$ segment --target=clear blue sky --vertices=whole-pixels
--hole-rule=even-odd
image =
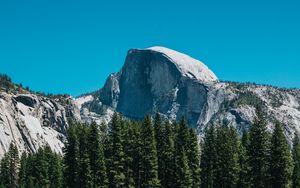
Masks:
[[[55,93],[68,93],[74,96],[101,88],[109,74],[117,71],[122,67],[128,48],[144,48],[157,45],[168,47],[188,54],[206,63],[220,79],[244,82],[248,81],[286,87],[300,87],[300,0],[294,0],[193,0],[177,1],[149,0],[145,1],[139,0],[100,0],[94,1],[84,0],[80,1],[72,0],[68,1],[64,0],[18,0],[0,0],[0,72],[9,74],[15,82],[28,86],[34,90]]]

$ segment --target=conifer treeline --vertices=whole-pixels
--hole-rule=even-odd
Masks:
[[[208,188],[247,188],[262,187],[271,188],[300,187],[300,144],[297,135],[295,138],[292,153],[283,132],[282,126],[277,123],[272,134],[267,133],[266,124],[262,115],[259,116],[248,132],[244,133],[240,140],[235,128],[229,127],[212,126],[206,130],[205,136],[200,148],[195,130],[188,127],[184,119],[179,122],[170,123],[161,120],[158,114],[153,121],[147,115],[142,122],[125,120],[116,113],[108,126],[97,126],[94,122],[90,125],[74,123],[69,127],[63,157],[52,152],[48,146],[34,154],[22,154],[20,160],[17,149],[12,143],[9,150],[1,160],[0,177],[0,187],[10,188],[19,187],[49,187],[54,188],[67,187],[71,188],[98,187],[108,188],[121,187],[133,187],[150,188],[154,187],[179,188],[195,188],[199,187]]]

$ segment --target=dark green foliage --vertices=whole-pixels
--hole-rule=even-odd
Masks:
[[[103,148],[100,138],[99,129],[98,131],[98,126],[93,122],[90,127],[88,133],[87,142],[88,140],[88,151],[90,163],[91,173],[91,179],[92,187],[105,187],[108,185],[108,181],[106,171],[105,159],[104,155]]]
[[[78,177],[79,157],[79,147],[78,140],[76,132],[76,126],[75,124],[71,124],[68,130],[67,135],[67,142],[65,143],[64,154],[64,181],[64,187],[74,188],[78,187]]]
[[[158,168],[159,175],[158,173],[159,180],[162,181],[160,182],[164,181],[165,176],[164,173],[165,166],[165,162],[163,156],[164,158],[164,143],[165,145],[164,136],[164,128],[159,113],[157,113],[155,118],[154,123],[155,136],[157,152]]]
[[[292,152],[293,156],[294,165],[292,179],[292,187],[295,188],[299,188],[300,186],[300,143],[298,135],[295,135],[295,137],[293,141],[293,148]]]
[[[251,177],[251,186],[254,187],[259,188],[263,188],[268,186],[268,181],[269,177],[268,170],[268,145],[269,141],[268,140],[268,136],[266,128],[266,123],[263,116],[262,117],[262,113],[258,110],[258,117],[255,121],[250,130],[249,137],[249,146],[248,150],[249,154],[249,162],[250,170],[249,174]]]
[[[197,137],[196,131],[193,129],[189,129],[188,143],[187,150],[187,154],[189,162],[190,172],[191,170],[192,182],[192,187],[200,187],[201,185],[201,178],[200,159],[200,148]]]
[[[225,127],[221,128],[217,128],[216,142],[215,140],[217,154],[215,172],[215,176],[214,187],[221,187],[226,188],[233,187],[237,187],[240,169],[239,162],[239,149],[240,145],[238,136],[235,129],[231,127]]]
[[[232,105],[235,107],[237,107],[241,105],[250,105],[256,108],[263,109],[265,106],[265,102],[255,94],[251,92],[247,91],[245,92],[241,92],[236,99],[232,101]]]
[[[189,133],[187,125],[184,119],[182,118],[177,129],[175,141],[175,171],[174,176],[176,181],[175,182],[175,186],[178,187],[192,187],[192,179],[191,170],[189,164],[188,155],[187,155],[189,148],[188,150]]]
[[[280,187],[285,188],[290,187],[291,183],[292,167],[292,160],[289,147],[286,139],[280,124],[276,123],[271,140],[270,155],[270,163],[271,187]]]
[[[238,185],[237,187],[241,187],[246,188],[250,187],[250,179],[251,181],[249,174],[250,170],[249,161],[249,155],[248,151],[249,145],[249,133],[245,131],[244,132],[241,141],[241,142],[239,150],[239,159],[240,171]]]
[[[65,144],[63,160],[61,155],[55,154],[48,146],[39,149],[36,153],[28,154],[23,153],[19,163],[16,147],[12,145],[9,152],[0,160],[0,187],[14,187],[29,188],[33,187],[50,188],[67,187],[71,188],[92,187],[113,187],[137,187],[144,188],[160,187],[171,188],[175,187],[194,188],[220,188],[288,187],[300,187],[300,143],[296,135],[293,146],[293,165],[288,145],[280,125],[276,125],[271,139],[266,129],[266,123],[262,114],[258,110],[258,116],[251,128],[249,133],[245,132],[240,140],[235,129],[231,127],[207,127],[201,146],[201,152],[195,129],[190,129],[184,119],[179,122],[168,123],[162,120],[158,114],[152,124],[151,117],[147,116],[142,122],[124,120],[119,114],[114,114],[111,123],[107,125],[85,124],[71,122],[67,134],[67,140]]]
[[[0,173],[0,184],[4,187],[14,188],[17,187],[18,183],[18,172],[19,156],[17,147],[12,143],[11,143],[8,151],[4,156],[1,161],[0,164],[1,164]]]
[[[204,140],[204,142],[202,146],[201,165],[202,174],[201,177],[201,183],[203,188],[210,188],[214,187],[215,182],[216,168],[217,151],[215,141],[216,143],[216,132],[214,126],[211,127],[206,129]]]
[[[18,183],[19,187],[23,188],[26,187],[27,171],[27,155],[26,153],[22,153],[22,155],[20,161],[19,177]]]
[[[110,126],[109,139],[109,146],[108,171],[108,175],[109,179],[110,187],[117,187],[115,188],[123,187],[125,184],[124,164],[125,156],[123,146],[123,132],[122,128],[123,123],[117,113],[116,112],[113,116],[112,121]]]
[[[154,130],[152,124],[150,116],[146,116],[143,122],[143,124],[141,128],[141,134],[142,142],[141,153],[142,157],[141,164],[141,177],[142,187],[152,187],[152,188],[161,186],[158,177],[158,169],[157,156],[156,143],[154,134]]]
[[[174,150],[174,136],[172,128],[172,126],[167,122],[165,125],[163,141],[162,152],[163,165],[165,165],[161,168],[161,172],[159,172],[161,175],[161,186],[167,188],[171,188],[175,186],[175,180],[174,176],[175,172]]]
[[[90,147],[88,141],[88,136],[87,138],[88,131],[87,126],[80,125],[78,131],[78,139],[79,143],[78,146],[79,150],[78,159],[78,186],[81,188],[88,187],[86,188],[91,187],[92,183],[90,161],[88,148]]]
[[[137,146],[136,140],[138,135],[136,133],[135,135],[136,128],[135,130],[135,125],[130,122],[125,122],[124,127],[124,150],[125,154],[124,169],[124,173],[126,178],[125,181],[125,187],[135,187],[135,170],[139,168],[135,166],[135,165],[139,164],[135,155],[138,153],[137,150],[138,144]],[[137,164],[134,163],[137,162]]]
[[[36,153],[28,155],[23,153],[21,158],[19,174],[19,182],[18,180],[19,187],[25,187],[58,188],[62,187],[62,169],[61,160],[62,162],[61,156],[53,152],[48,145],[44,148],[40,148]]]

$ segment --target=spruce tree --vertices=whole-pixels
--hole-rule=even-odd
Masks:
[[[295,188],[299,188],[300,186],[300,145],[299,136],[297,135],[295,135],[293,142],[293,148],[292,152],[293,156],[293,161],[294,165],[292,179],[292,187]]]
[[[62,171],[61,156],[53,152],[49,146],[45,146],[44,151],[44,152],[46,159],[48,171],[49,185],[50,188],[58,188],[62,187]]]
[[[108,181],[106,171],[106,167],[105,160],[102,143],[101,144],[100,136],[97,124],[94,121],[90,126],[87,139],[88,139],[88,152],[90,164],[91,172],[91,179],[92,187],[104,187],[108,186]]]
[[[204,142],[202,147],[201,164],[201,169],[202,173],[201,178],[201,183],[203,188],[213,188],[214,183],[215,179],[216,163],[217,154],[215,142],[216,142],[216,132],[214,126],[210,126],[212,127],[207,128],[205,133]]]
[[[189,131],[189,135],[188,142],[187,152],[189,163],[189,167],[191,171],[192,181],[192,187],[200,187],[201,185],[201,178],[200,159],[200,147],[198,142],[197,135],[195,129],[191,128]]]
[[[280,124],[277,122],[274,129],[271,140],[270,169],[271,181],[271,187],[279,187],[286,188],[290,187],[291,183],[292,169],[292,160],[288,143],[286,139]]]
[[[9,157],[10,165],[9,163],[10,181],[10,188],[16,188],[18,184],[18,179],[19,161],[19,154],[18,149],[15,144],[11,143],[10,146],[8,153]]]
[[[184,118],[182,118],[179,124],[176,135],[175,142],[175,172],[174,176],[176,181],[175,184],[176,187],[192,187],[192,177],[189,165],[189,162],[187,154],[188,146],[187,147],[189,136],[188,128]]]
[[[125,183],[124,164],[125,156],[123,146],[123,130],[121,120],[118,114],[116,113],[115,113],[112,118],[109,136],[109,148],[108,175],[109,179],[110,187],[115,187],[117,188],[124,187]]]
[[[125,157],[124,166],[125,182],[125,187],[131,188],[135,187],[134,164],[135,161],[134,160],[136,154],[135,151],[136,142],[135,144],[136,134],[136,132],[135,134],[136,129],[134,129],[132,122],[126,122],[128,121],[124,122],[124,143],[123,141]]]
[[[232,187],[236,187],[238,182],[239,174],[239,139],[235,129],[232,127],[221,127],[217,129],[216,146],[217,155],[215,172],[216,174],[214,183],[214,187],[222,187],[227,188]]]
[[[250,181],[249,170],[250,172],[248,151],[249,143],[249,136],[248,132],[244,131],[241,141],[240,147],[239,150],[239,159],[240,171],[238,185],[237,187],[249,188],[251,184],[250,185]]]
[[[24,188],[26,187],[27,173],[27,155],[24,151],[21,156],[20,162],[19,177],[18,184],[20,188]]]
[[[72,123],[67,131],[67,142],[65,143],[64,154],[63,166],[64,170],[64,187],[73,188],[77,188],[78,186],[78,173],[79,163],[78,159],[79,151],[78,137],[77,139],[76,129],[77,125],[73,123],[73,125]]]
[[[9,170],[10,170],[9,163],[9,155],[6,153],[1,160],[0,164],[1,168],[0,169],[0,183],[2,187],[9,187],[10,185],[11,180]]]
[[[46,156],[45,151],[43,148],[39,148],[36,154],[33,155],[33,164],[31,172],[34,178],[34,183],[36,187],[49,187],[50,184],[49,177],[48,158],[47,160]]]
[[[268,170],[268,134],[266,128],[266,123],[262,113],[260,110],[257,110],[257,117],[254,122],[250,129],[249,136],[249,146],[248,150],[249,156],[249,162],[250,170],[249,174],[251,178],[251,186],[257,188],[263,188],[268,186],[268,177],[269,179]]]
[[[175,172],[174,149],[174,136],[172,126],[169,124],[171,123],[166,122],[165,125],[163,141],[164,142],[162,150],[163,150],[162,154],[162,158],[164,161],[164,168],[162,168],[163,172],[162,171],[161,182],[161,186],[167,188],[173,188],[175,185],[174,170]]]
[[[141,128],[142,148],[141,155],[142,153],[142,158],[141,165],[142,169],[141,170],[141,181],[142,187],[150,187],[154,188],[156,187],[160,187],[160,183],[158,177],[158,171],[157,152],[155,138],[154,131],[151,120],[151,116],[146,116],[143,122],[143,124]]]
[[[133,139],[132,148],[132,165],[135,187],[141,187],[142,185],[142,159],[142,140],[143,140],[141,136],[141,124],[136,122],[131,122],[131,125],[132,129],[131,138]]]
[[[17,187],[18,183],[18,175],[19,161],[19,157],[18,150],[15,144],[13,143],[11,143],[8,151],[1,160],[0,165],[1,165],[0,172],[0,184],[4,187],[14,188]]]
[[[89,153],[88,148],[90,147],[88,142],[87,135],[88,131],[86,126],[84,125],[80,125],[78,131],[78,138],[79,144],[78,165],[78,186],[81,188],[87,188],[91,187],[92,182],[91,181],[91,170],[89,157]]]
[[[159,113],[157,113],[154,120],[154,126],[156,145],[157,150],[158,168],[158,176],[160,181],[162,182],[164,181],[163,177],[164,179],[165,164],[163,156],[164,142],[164,129],[161,118]]]

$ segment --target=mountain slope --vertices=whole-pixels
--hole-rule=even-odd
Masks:
[[[296,89],[290,90],[277,88],[270,86],[261,86],[253,84],[245,84],[225,82],[220,82],[213,72],[205,65],[201,62],[181,53],[162,47],[154,47],[146,49],[135,49],[129,50],[123,68],[117,73],[109,76],[103,88],[98,91],[88,95],[78,98],[77,101],[83,101],[83,99],[89,99],[81,104],[81,112],[82,118],[86,121],[95,121],[100,122],[109,120],[113,111],[117,111],[129,118],[140,119],[147,113],[153,115],[158,111],[165,118],[172,120],[179,119],[183,116],[186,117],[190,125],[197,128],[201,136],[206,127],[212,124],[229,125],[236,127],[241,134],[244,129],[248,129],[255,117],[255,107],[263,108],[268,120],[268,128],[271,130],[276,120],[282,122],[287,136],[291,141],[295,132],[300,132],[300,91]]]
[[[62,152],[63,143],[65,136],[66,127],[68,126],[68,118],[76,119],[80,119],[79,109],[75,105],[73,99],[69,98],[66,96],[48,97],[31,93],[22,88],[11,83],[7,88],[2,85],[0,93],[0,158],[7,150],[8,152],[9,144],[13,141],[21,152],[23,151],[34,152],[38,150],[38,148],[47,144],[55,151],[58,153]]]
[[[69,118],[86,122],[94,121],[99,124],[109,122],[114,112],[122,113],[126,118],[141,119],[147,114],[154,116],[157,111],[162,117],[171,120],[178,120],[183,116],[187,118],[189,124],[197,129],[199,136],[203,135],[205,128],[213,124],[231,126],[236,127],[240,134],[249,128],[256,116],[255,108],[262,108],[268,121],[268,129],[272,130],[275,122],[279,120],[284,128],[285,134],[291,143],[295,133],[300,133],[300,89],[284,89],[268,86],[245,83],[246,84],[219,81],[215,75],[205,64],[186,55],[163,47],[153,47],[146,49],[135,49],[129,50],[123,67],[119,72],[108,77],[104,86],[100,90],[82,96],[74,100],[69,95],[48,96],[32,92],[19,85],[13,84],[7,76],[0,75],[0,158],[7,150],[11,141],[15,142],[19,150],[23,151],[34,152],[40,147],[48,144],[54,151],[61,153]]]

